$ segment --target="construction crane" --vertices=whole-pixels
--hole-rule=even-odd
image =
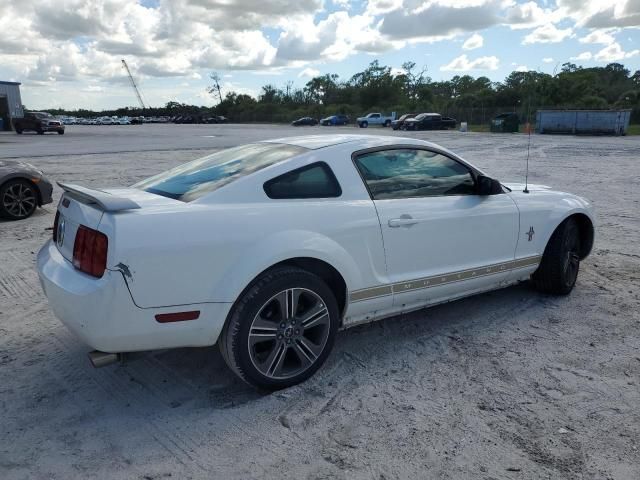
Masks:
[[[142,109],[144,110],[146,107],[144,103],[140,92],[136,84],[128,66],[125,60],[123,58],[122,60],[122,64],[127,73],[128,76],[137,98],[139,102]]]

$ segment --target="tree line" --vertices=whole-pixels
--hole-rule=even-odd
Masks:
[[[231,91],[226,93],[221,89],[217,73],[211,73],[212,85],[206,90],[219,102],[213,107],[189,105],[169,101],[164,107],[144,109],[127,108],[98,112],[86,110],[48,110],[54,114],[66,114],[80,116],[111,115],[148,116],[189,114],[196,116],[223,115],[236,122],[288,122],[302,116],[322,117],[337,113],[345,113],[354,118],[371,111],[406,113],[411,112],[436,112],[475,124],[486,123],[498,113],[516,111],[523,121],[535,119],[535,110],[546,108],[556,109],[561,108],[595,109],[626,108],[632,109],[632,122],[640,124],[640,70],[633,73],[622,64],[612,63],[602,67],[583,68],[572,63],[564,63],[559,72],[553,75],[534,71],[514,71],[501,82],[493,82],[485,76],[456,75],[449,80],[433,81],[428,75],[426,68],[420,68],[413,62],[403,63],[401,71],[395,71],[389,66],[381,65],[377,60],[370,63],[367,68],[346,79],[342,79],[336,73],[314,77],[301,88],[295,88],[290,81],[280,86],[271,83],[263,86],[257,98]]]

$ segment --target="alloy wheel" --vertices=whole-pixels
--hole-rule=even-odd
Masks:
[[[273,296],[260,308],[251,325],[248,338],[249,355],[255,368],[268,378],[281,380],[293,377],[302,373],[314,364],[323,351],[330,333],[330,317],[326,304],[318,294],[311,290],[302,288],[291,288],[282,291]]]
[[[20,181],[9,186],[5,191],[2,200],[4,210],[10,215],[17,218],[23,218],[29,216],[35,210],[37,201],[36,194],[33,188]]]

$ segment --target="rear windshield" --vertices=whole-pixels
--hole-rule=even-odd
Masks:
[[[182,165],[137,183],[133,187],[155,194],[186,202],[193,201],[242,177],[284,160],[291,158],[308,150],[303,147],[274,143],[256,143],[223,150],[207,156]]]

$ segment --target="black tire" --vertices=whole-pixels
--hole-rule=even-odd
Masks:
[[[19,220],[27,218],[35,212],[38,204],[38,193],[36,187],[28,181],[21,179],[12,179],[0,186],[0,216],[6,219],[13,220]]]
[[[16,130],[15,130],[17,134],[22,134],[23,132],[24,131],[20,128],[16,128]]]
[[[368,122],[366,121],[364,121],[359,124],[360,128],[367,128],[368,126]]]
[[[37,134],[42,135],[45,133],[43,129],[39,128],[36,130]]]
[[[60,135],[64,135],[65,131],[63,130],[59,130],[57,133]]]
[[[231,370],[247,383],[260,389],[271,391],[293,386],[311,377],[322,365],[332,350],[339,324],[339,312],[335,296],[321,278],[307,271],[293,267],[279,267],[266,272],[257,278],[243,293],[233,306],[218,342],[223,358]],[[280,308],[282,298],[286,298],[286,305],[298,305],[293,315],[283,314]],[[299,313],[308,304],[308,312]],[[306,321],[310,327],[303,328]],[[302,319],[306,313],[308,318]]]
[[[579,228],[574,218],[568,218],[553,233],[545,249],[540,265],[531,278],[536,289],[542,292],[565,296],[571,292],[576,282],[579,270],[580,258],[580,239]]]
[[[389,120],[385,121],[385,122],[383,126],[385,127],[389,127],[391,125],[391,121]]]

